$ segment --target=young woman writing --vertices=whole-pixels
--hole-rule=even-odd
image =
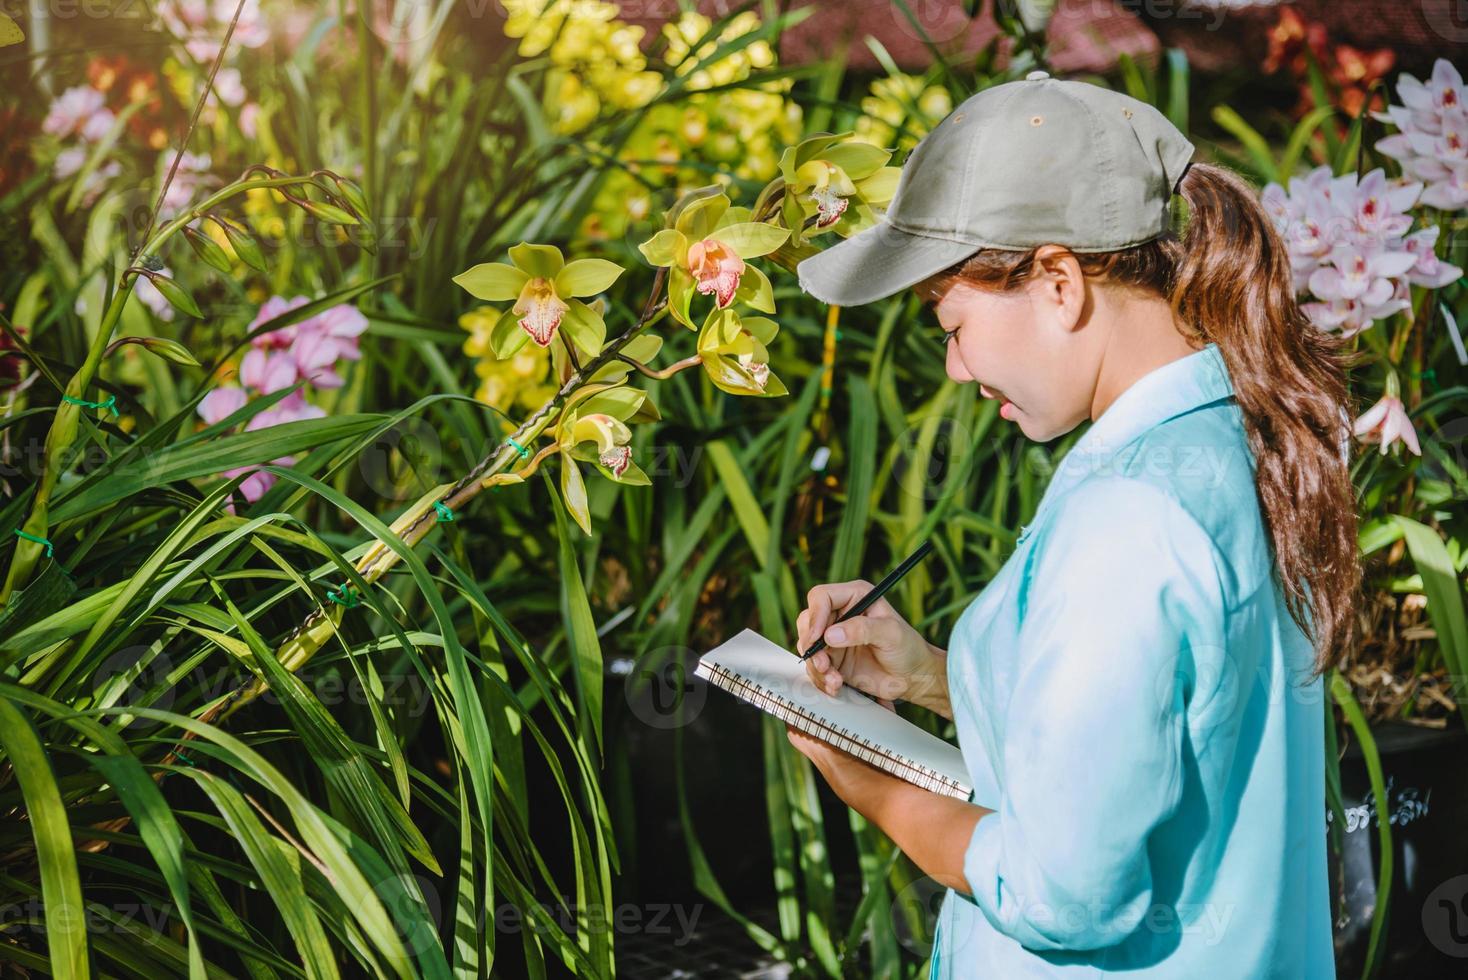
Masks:
[[[801,286],[825,302],[854,306],[915,287],[945,329],[947,376],[979,387],[1028,438],[1044,442],[1092,422],[1058,467],[1004,566],[956,620],[946,652],[927,642],[885,600],[846,622],[832,623],[870,587],[861,581],[816,586],[797,622],[800,650],[823,635],[828,648],[807,661],[811,678],[829,692],[846,683],[885,699],[906,699],[952,719],[976,789],[967,802],[924,791],[792,728],[788,734],[845,802],[883,830],[944,892],[931,963],[931,977],[1334,978],[1326,864],[1323,671],[1348,655],[1360,582],[1353,489],[1348,475],[1349,411],[1342,342],[1313,328],[1295,305],[1286,251],[1248,185],[1226,169],[1191,162],[1194,146],[1154,108],[1115,92],[1038,73],[973,95],[923,139],[905,164],[892,205],[879,224],[801,263]],[[1173,192],[1187,202],[1186,230],[1173,232]]]

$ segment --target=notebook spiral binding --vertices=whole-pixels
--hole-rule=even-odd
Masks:
[[[695,674],[808,733],[832,744],[890,773],[928,790],[964,800],[969,798],[970,792],[955,781],[927,767],[887,752],[845,729],[833,726],[781,695],[719,667],[701,660],[695,666]]]

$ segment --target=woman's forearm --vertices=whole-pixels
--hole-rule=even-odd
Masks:
[[[964,872],[964,859],[977,822],[994,811],[977,804],[931,792],[901,780],[894,780],[891,787],[865,816],[874,823],[926,874],[941,884],[965,895],[972,893]]]
[[[932,654],[929,669],[921,674],[913,675],[911,688],[905,700],[918,704],[951,720],[953,715],[949,694],[947,678],[947,653],[929,642],[928,647]]]

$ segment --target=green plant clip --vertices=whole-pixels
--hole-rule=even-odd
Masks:
[[[175,751],[174,756],[190,767],[196,767],[196,764],[180,749]]]
[[[523,459],[528,459],[530,454],[528,448],[521,444],[512,437],[507,437],[506,441],[515,448]]]
[[[1428,380],[1434,392],[1439,392],[1441,389],[1436,377],[1435,369],[1429,368],[1428,370],[1420,372],[1410,372],[1412,376]]]
[[[438,517],[438,523],[454,522],[455,518],[453,511],[446,505],[440,501],[436,501],[433,505]]]
[[[347,608],[354,608],[360,605],[361,597],[351,590],[348,583],[342,583],[337,590],[327,590],[326,597],[331,601]]]
[[[46,558],[51,558],[53,555],[53,544],[46,538],[33,535],[16,527],[12,532],[19,537],[44,546]]]
[[[101,402],[94,402],[81,399],[68,395],[63,395],[63,400],[84,407],[110,410],[114,415],[120,417],[120,413],[116,406],[116,395],[111,393],[105,401]]]

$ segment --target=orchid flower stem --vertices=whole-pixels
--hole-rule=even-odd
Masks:
[[[518,477],[519,481],[512,481],[499,479],[505,474],[498,474],[486,478],[485,485],[490,487],[506,485],[512,482],[522,482],[537,470],[541,462],[561,448],[559,444],[553,443],[542,448],[530,461],[524,468],[513,472],[514,476]]]
[[[465,505],[487,487],[504,483],[494,478],[507,469],[520,455],[506,439],[453,485],[441,485],[429,491],[392,524],[391,530],[411,549],[437,525],[435,501],[461,514]],[[529,445],[550,425],[565,401],[607,364],[619,359],[619,352],[666,309],[667,266],[658,268],[647,300],[638,321],[605,346],[602,351],[564,381],[560,389],[508,436],[523,445]],[[298,671],[334,632],[340,607],[329,610],[320,605],[283,639],[275,655],[285,669]],[[253,678],[206,708],[199,716],[202,722],[217,724],[256,698],[266,689],[263,682]],[[397,552],[378,540],[356,561],[356,568],[368,585],[381,578],[401,560]],[[541,449],[519,474],[522,478],[533,472],[542,459],[560,447],[555,443]],[[187,732],[180,739],[179,745],[193,737]]]
[[[663,369],[654,369],[636,360],[624,355],[618,355],[618,359],[630,365],[642,374],[648,377],[660,380],[665,380],[682,371],[699,365],[702,361],[700,354],[683,359]]]

